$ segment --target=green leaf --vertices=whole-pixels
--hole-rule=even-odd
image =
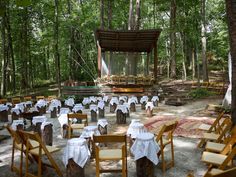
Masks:
[[[31,0],[16,0],[16,5],[18,6],[25,7],[31,5]]]

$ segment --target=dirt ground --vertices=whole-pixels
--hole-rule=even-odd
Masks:
[[[190,138],[180,137],[174,137],[175,166],[169,169],[164,173],[163,173],[161,169],[160,162],[155,168],[155,176],[172,177],[184,177],[191,172],[197,177],[203,176],[203,175],[207,168],[206,165],[201,162],[201,155],[202,151],[196,147],[199,140]],[[197,101],[193,101],[186,104],[186,105],[177,107],[164,105],[163,103],[159,104],[159,108],[154,110],[154,115],[173,115],[180,118],[185,116],[198,115],[201,111],[205,109],[206,105],[211,104],[221,104],[221,99],[211,98],[213,99],[206,99]],[[141,122],[145,122],[149,118],[145,116],[145,112],[141,109],[140,105],[137,105],[137,112],[130,114],[130,118],[127,118],[127,125],[117,125],[115,122],[115,114],[108,113],[110,108],[106,107],[106,112],[105,117],[109,123],[108,129],[108,133],[125,133],[132,119],[137,118],[141,119]],[[0,142],[0,177],[11,177],[18,176],[13,172],[11,172],[10,167],[11,154],[12,144],[12,140],[9,138]],[[63,139],[60,133],[60,125],[57,118],[51,119],[47,113],[48,121],[53,122],[53,145],[62,148],[62,150],[58,152],[53,155],[64,174],[66,177],[66,169],[62,161],[63,149],[67,143],[67,139]],[[90,160],[85,167],[85,177],[95,177],[95,160]],[[133,157],[128,157],[128,176],[132,177],[136,176],[136,166]],[[47,177],[51,177],[56,176],[55,172],[50,169],[44,172],[43,176]],[[107,177],[122,176],[119,174],[104,174],[100,176]],[[9,135],[5,129],[0,131],[0,135]],[[37,171],[36,165],[32,165],[30,170]],[[119,164],[113,163],[109,163],[109,166],[115,167]],[[17,152],[16,157],[16,161],[19,161],[19,152]],[[167,149],[167,161],[169,157],[168,148]],[[90,114],[88,110],[84,110],[88,113],[90,121]],[[97,124],[89,122],[90,125]]]

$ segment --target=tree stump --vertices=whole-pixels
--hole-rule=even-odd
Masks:
[[[144,103],[141,103],[141,109],[144,110],[145,110],[145,108],[146,102],[142,102]]]
[[[72,158],[68,160],[68,163],[66,169],[66,176],[69,177],[85,177],[84,168],[80,167],[77,163],[76,164]]]
[[[53,142],[53,131],[52,126],[54,125],[50,124],[47,124],[49,125],[45,125],[44,129],[42,131],[42,140],[45,144],[46,145],[52,146]]]
[[[57,108],[55,106],[51,112],[51,118],[57,118]]]
[[[117,124],[126,124],[126,113],[123,113],[121,110],[117,110],[116,115],[116,120]]]
[[[113,103],[113,105],[110,104],[110,113],[114,113],[116,109],[117,105],[116,103]]]
[[[102,108],[98,108],[99,116],[99,118],[104,118],[105,116],[105,108],[101,109]]]
[[[103,127],[100,125],[98,125],[98,131],[99,131],[101,135],[107,134],[107,125],[104,127]]]
[[[42,106],[44,107],[37,107],[38,112],[39,110],[39,115],[42,116],[40,115],[46,114],[46,106]]]
[[[154,177],[154,165],[150,160],[145,157],[141,158],[136,161],[136,171],[137,177]]]
[[[64,124],[62,128],[62,137],[64,138],[68,138],[68,125],[66,124]]]
[[[146,111],[148,117],[152,117],[153,113],[153,112],[152,108],[151,110],[149,106]]]
[[[37,132],[41,137],[41,128],[42,122],[37,122],[35,126],[34,124],[34,132]]]
[[[60,108],[62,107],[58,106],[57,112],[59,115],[60,112]]]
[[[11,108],[12,108],[9,104],[8,106],[8,115],[11,115]]]
[[[126,117],[130,117],[130,112],[131,111],[127,110]]]
[[[130,111],[132,112],[136,112],[136,108],[135,103],[131,103],[130,106]]]
[[[97,122],[97,112],[93,110],[91,110],[91,122]]]
[[[8,111],[6,110],[2,111],[0,111],[0,121],[3,122],[8,122]]]
[[[24,130],[24,126],[25,125],[19,124],[16,126],[17,130]]]
[[[14,120],[18,120],[20,116],[20,114],[18,115],[14,112],[12,112],[12,122]]]

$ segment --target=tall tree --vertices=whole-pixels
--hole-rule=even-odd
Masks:
[[[135,21],[135,25],[134,29],[137,30],[139,30],[140,26],[140,17],[141,19],[140,10],[140,6],[141,0],[136,0],[136,10]]]
[[[100,0],[100,28],[103,29],[104,29],[104,23],[105,25],[104,18],[104,0]]]
[[[129,11],[128,24],[128,30],[132,30],[133,28],[133,20],[134,22],[133,17],[133,0],[130,0]]]
[[[60,98],[61,94],[61,78],[60,65],[60,61],[59,46],[58,48],[59,42],[59,19],[58,21],[59,15],[59,2],[58,0],[54,0],[55,9],[54,10],[54,55],[56,67],[56,75],[58,87],[58,95]]]
[[[232,92],[231,111],[231,115],[234,125],[236,124],[236,1],[234,0],[225,0],[226,2],[226,8],[228,21],[228,25],[230,42],[230,49],[232,65]]]
[[[170,62],[171,62],[170,65],[171,69],[169,70],[171,70],[170,77],[172,78],[176,78],[176,11],[177,7],[176,4],[176,0],[171,0],[171,4],[170,17],[170,28],[171,32],[170,33],[170,59],[171,57]]]

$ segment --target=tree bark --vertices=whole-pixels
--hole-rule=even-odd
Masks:
[[[201,34],[202,38],[201,36],[202,50],[202,56],[203,72],[203,79],[206,83],[207,82],[209,81],[208,76],[208,68],[207,64],[206,49],[206,21],[205,17],[206,19],[205,8],[206,0],[202,0],[201,3],[201,14],[202,18],[201,23]]]
[[[128,30],[132,30],[133,28],[133,0],[130,0],[129,12],[128,25]]]
[[[140,26],[140,16],[141,18],[140,13],[140,6],[141,0],[136,0],[136,8],[135,23],[135,30],[139,30]]]
[[[170,31],[171,29],[170,38],[170,63],[171,61],[170,66],[171,64],[170,69],[171,70],[170,77],[172,78],[176,78],[176,7],[177,9],[176,4],[176,0],[172,0],[171,2],[171,6],[170,21]]]
[[[104,23],[105,25],[104,20],[104,0],[100,0],[100,28],[103,29],[104,29]]]
[[[108,0],[108,29],[112,29],[112,4],[113,0]]]
[[[230,49],[232,64],[232,94],[231,111],[231,117],[234,124],[235,126],[236,122],[236,1],[234,0],[226,0],[226,9],[228,21],[228,25],[230,42]]]
[[[2,69],[1,74],[2,78],[1,83],[1,95],[4,96],[6,95],[6,70],[7,62],[6,55],[7,51],[5,50],[7,50],[6,43],[6,36],[5,27],[6,29],[5,25],[6,15],[4,12],[4,14],[1,21],[2,25],[1,34],[2,32],[2,57],[3,55],[2,60]]]
[[[56,66],[56,73],[58,88],[58,97],[62,96],[61,95],[61,79],[60,66],[60,62],[59,47],[58,48],[59,42],[59,30],[58,15],[59,11],[58,10],[59,3],[58,0],[54,0],[55,5],[54,24],[54,55]]]

